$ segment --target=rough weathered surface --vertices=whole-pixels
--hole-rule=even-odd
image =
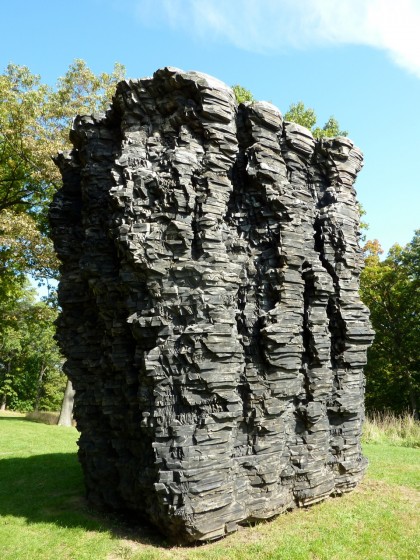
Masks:
[[[363,366],[372,336],[367,313],[357,294],[362,257],[358,244],[358,215],[353,184],[362,164],[362,153],[344,136],[316,142],[306,128],[284,121],[278,109],[265,101],[237,106],[232,90],[210,76],[168,68],[157,71],[153,78],[120,83],[109,113],[76,119],[71,137],[75,150],[57,157],[64,181],[51,207],[51,224],[57,252],[63,264],[59,298],[62,310],[57,337],[67,359],[66,370],[76,390],[75,416],[81,434],[79,445],[89,500],[94,504],[143,514],[177,541],[214,539],[235,530],[239,522],[264,518],[352,489],[362,477],[367,463],[361,454],[360,439],[363,416]]]

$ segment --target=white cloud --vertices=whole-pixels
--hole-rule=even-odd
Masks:
[[[164,20],[172,27],[195,34],[206,40],[226,40],[240,48],[256,52],[274,52],[283,51],[291,47],[303,49],[315,46],[329,46],[349,44],[366,45],[386,51],[395,62],[420,78],[420,0],[136,0],[136,12],[143,21]]]

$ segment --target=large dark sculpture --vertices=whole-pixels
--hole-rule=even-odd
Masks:
[[[64,182],[51,207],[52,234],[62,266],[59,299],[62,309],[57,336],[67,360],[65,368],[76,390],[75,415],[80,432],[79,451],[90,503],[146,516],[164,532],[179,541],[214,539],[235,530],[240,522],[270,517],[294,506],[304,506],[351,489],[361,480],[367,463],[361,454],[360,439],[363,416],[363,367],[372,337],[366,309],[357,295],[362,258],[358,243],[358,213],[353,184],[362,164],[362,153],[345,137],[316,141],[307,129],[284,120],[276,107],[264,101],[237,106],[232,89],[207,75],[167,68],[157,71],[153,78],[120,83],[111,109],[104,115],[77,117],[71,134],[74,150],[57,158]]]

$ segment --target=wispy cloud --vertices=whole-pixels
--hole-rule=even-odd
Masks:
[[[420,0],[414,0],[140,0],[135,0],[137,15],[144,20],[163,20],[174,28],[197,35],[206,39],[226,40],[237,47],[254,52],[280,52],[290,48],[304,49],[316,46],[329,46],[350,44],[366,45],[386,51],[394,62],[420,77]]]

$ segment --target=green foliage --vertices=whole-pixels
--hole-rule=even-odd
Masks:
[[[240,103],[256,101],[252,93],[247,89],[240,85],[233,85],[232,88],[233,90],[238,104]]]
[[[23,213],[17,213],[9,209],[4,209],[0,214],[0,299],[3,292],[8,289],[13,289],[13,283],[22,284],[25,280],[27,274],[31,273],[34,279],[42,281],[57,278],[58,262],[54,253],[51,240],[38,229],[35,219],[30,215]]]
[[[16,211],[30,212],[38,216],[50,201],[52,195],[60,183],[60,175],[51,158],[57,151],[69,147],[68,134],[73,118],[78,114],[100,111],[106,108],[116,84],[124,76],[124,67],[117,63],[112,74],[101,73],[98,77],[89,69],[84,61],[76,60],[69,68],[66,74],[58,80],[56,90],[42,83],[40,77],[32,74],[27,67],[10,64],[0,78],[0,98],[2,102],[0,106],[0,212],[6,208],[12,208]]]
[[[8,269],[9,273],[34,273],[41,277],[53,277],[59,265],[55,259],[51,241],[47,237],[48,226],[46,217],[49,204],[54,193],[60,185],[60,175],[51,158],[59,151],[70,148],[69,133],[73,119],[78,114],[100,111],[106,108],[116,84],[124,76],[124,68],[118,63],[111,74],[103,73],[97,76],[89,69],[84,61],[76,60],[59,80],[55,89],[43,84],[39,76],[33,75],[27,67],[9,64],[0,79],[0,270]]]
[[[283,119],[287,121],[294,122],[308,128],[316,139],[340,136],[347,136],[348,132],[340,129],[340,125],[335,117],[331,116],[322,128],[317,125],[317,117],[315,111],[311,108],[306,108],[303,102],[301,101],[291,104]],[[241,85],[234,85],[232,88],[238,103],[250,102],[255,101],[255,99],[252,93]]]
[[[420,256],[419,229],[412,240],[405,248],[394,244],[385,260],[381,261],[379,257],[381,249],[377,240],[367,243],[365,247],[365,268],[361,276],[361,298],[370,309],[372,325],[376,333],[375,341],[368,352],[368,361],[365,371],[367,380],[366,391],[366,405],[369,410],[384,410],[389,409],[401,413],[408,409],[418,418],[418,396],[420,385],[420,283],[419,266]]]
[[[359,222],[360,236],[359,241],[361,242],[365,242],[366,240],[366,232],[369,228],[369,224],[365,221],[364,216],[366,215],[366,211],[360,202],[357,202],[357,204],[359,215]]]
[[[70,148],[69,133],[75,115],[102,111],[106,109],[116,85],[124,76],[124,66],[116,64],[112,73],[95,75],[82,60],[75,60],[64,76],[59,79],[55,89],[43,84],[40,77],[31,73],[27,67],[10,64],[0,76],[0,402],[14,409],[29,410],[34,407],[55,408],[62,397],[65,381],[60,368],[61,359],[53,339],[55,311],[46,304],[36,304],[25,284],[28,273],[37,281],[45,283],[58,276],[58,265],[48,233],[47,214],[49,203],[61,180],[59,172],[51,159],[58,151]]]
[[[418,488],[420,476],[420,450],[379,444],[365,445],[364,449],[370,461],[367,477],[355,492],[282,515],[269,521],[246,527],[222,540],[197,547],[173,547],[143,524],[133,530],[114,518],[102,516],[86,508],[81,468],[76,455],[76,429],[33,423],[23,419],[0,417],[3,457],[0,461],[0,546],[3,560],[29,559],[54,560],[65,557],[77,560],[103,559],[158,560],[243,560],[251,558],[281,560],[327,559],[372,560],[417,559],[419,542],[418,523]]]
[[[65,384],[65,377],[61,371],[62,359],[54,338],[55,329],[54,322],[57,316],[57,311],[44,302],[36,301],[34,291],[26,285],[22,285],[8,300],[0,300],[0,399],[3,406],[13,410],[27,411],[40,408],[47,410],[57,410],[60,406]]]
[[[315,126],[317,119],[315,112],[312,108],[306,108],[303,102],[301,101],[294,104],[291,104],[287,112],[284,114],[284,120],[294,122],[311,130]]]
[[[338,122],[332,115],[322,128],[316,127],[312,130],[314,137],[319,139],[324,138],[340,136],[344,136],[344,137],[348,136],[348,131],[341,130]]]
[[[303,102],[299,101],[299,103],[291,104],[288,111],[284,114],[284,119],[301,125],[311,130],[314,137],[318,139],[322,138],[340,136],[347,136],[349,132],[340,129],[338,121],[331,115],[326,124],[322,127],[316,126],[317,119],[315,111],[311,108],[306,108]]]

